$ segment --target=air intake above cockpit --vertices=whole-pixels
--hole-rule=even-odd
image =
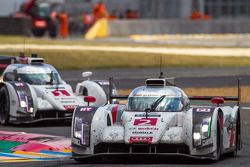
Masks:
[[[157,78],[153,78],[151,79],[147,79],[145,82],[146,86],[149,87],[158,87],[171,86],[175,86],[175,78],[165,78],[161,79]]]

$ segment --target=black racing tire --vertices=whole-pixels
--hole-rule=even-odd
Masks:
[[[236,132],[235,130],[236,136],[236,140],[235,149],[231,152],[227,154],[226,155],[230,157],[236,157],[237,155],[238,149],[240,146],[239,147],[240,143],[240,136],[239,132],[240,124],[239,117],[237,117],[236,128]]]
[[[2,86],[0,89],[0,124],[7,125],[9,123],[9,119],[10,107],[9,95],[8,91],[7,86]]]
[[[220,159],[221,153],[221,149],[222,141],[221,141],[222,139],[221,135],[220,122],[218,117],[217,122],[217,127],[216,142],[216,150],[214,156],[213,161],[216,162]]]

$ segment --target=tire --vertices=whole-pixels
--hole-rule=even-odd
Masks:
[[[234,151],[227,154],[227,156],[232,157],[236,157],[237,155],[238,150],[240,147],[240,136],[239,131],[240,125],[239,116],[237,119],[236,125],[236,129],[235,133],[236,135],[236,139],[235,150]]]
[[[221,153],[221,139],[222,139],[221,135],[220,122],[218,117],[217,122],[217,128],[216,143],[216,149],[215,154],[213,160],[215,162],[216,162],[220,159]]]
[[[5,125],[9,123],[9,116],[10,108],[9,95],[8,90],[6,86],[4,86],[0,88],[0,124],[1,124]]]

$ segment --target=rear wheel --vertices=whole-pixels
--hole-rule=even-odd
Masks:
[[[9,95],[8,90],[6,86],[4,86],[0,88],[0,123],[3,124],[8,124],[9,122],[9,112],[10,108],[9,99]]]
[[[236,142],[235,143],[235,150],[234,151],[227,154],[228,156],[232,157],[236,157],[237,156],[237,152],[239,148],[240,150],[240,125],[239,116],[237,119],[236,125],[235,136],[236,134],[235,138]]]

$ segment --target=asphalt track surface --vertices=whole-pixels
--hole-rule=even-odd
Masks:
[[[182,158],[180,157],[174,157],[156,158],[146,159],[142,157],[138,158],[120,158],[122,157],[117,158],[101,159],[100,158],[94,159],[90,159],[85,162],[85,164],[80,164],[71,159],[67,159],[59,161],[34,162],[10,163],[0,164],[0,166],[7,167],[5,166],[16,167],[21,167],[25,166],[34,167],[58,167],[56,166],[69,167],[73,166],[76,167],[80,166],[91,167],[117,167],[115,166],[122,167],[129,167],[127,166],[142,167],[146,166],[150,167],[175,166],[181,167],[188,166],[197,166],[197,167],[206,165],[207,166],[225,166],[229,167],[240,166],[249,166],[250,162],[250,110],[241,110],[241,120],[243,145],[243,149],[239,152],[238,151],[238,156],[234,158],[230,157],[224,156],[222,158],[219,162],[215,163],[208,162]],[[23,131],[37,133],[41,133],[57,135],[68,137],[70,137],[70,124],[66,125],[58,123],[54,123],[48,122],[46,123],[42,122],[40,123],[34,124],[27,126],[20,126],[2,127],[1,125],[1,130],[16,131]]]
[[[241,85],[250,85],[250,67],[229,67],[225,68],[162,68],[162,72],[164,73],[164,77],[176,77],[176,84],[180,87],[212,87],[237,86],[237,79],[241,78]],[[106,69],[90,70],[94,73],[91,79],[98,79],[96,80],[104,79],[108,80],[112,76],[116,85],[118,89],[132,89],[138,86],[144,85],[146,78],[155,78],[159,77],[160,72],[160,68],[121,68],[117,69]],[[74,87],[79,82],[83,80],[80,74],[84,71],[89,71],[87,68],[82,70],[70,71],[65,71],[61,72],[62,78],[64,79]]]
[[[170,166],[176,166],[180,167],[185,166],[230,166],[249,166],[250,162],[250,110],[241,110],[243,149],[238,154],[237,158],[231,158],[223,156],[221,160],[215,164],[210,162],[185,159],[179,157],[155,158],[147,159],[143,158],[127,158],[95,159],[89,160],[84,164],[79,164],[71,159],[65,159],[60,161],[38,162],[8,163],[0,164],[0,166],[7,167],[7,166],[20,167],[26,166],[33,167],[53,167],[62,166],[68,167],[72,166],[76,167],[80,166],[93,167],[97,166],[106,167],[122,167],[133,166],[138,167],[151,166],[155,167]],[[242,84],[247,85],[250,83],[248,73],[250,73],[250,68],[242,68],[200,69],[194,68],[186,69],[164,68],[163,71],[168,74],[167,76],[173,76],[177,77],[177,85],[181,85],[184,87],[203,87],[226,86],[232,86],[236,85],[235,79],[242,78]],[[106,79],[110,76],[114,76],[116,79],[117,87],[127,89],[144,84],[144,78],[153,77],[158,77],[159,73],[159,68],[153,68],[151,69],[119,69],[97,70],[93,70],[94,74],[93,79]],[[20,131],[32,133],[37,133],[61,136],[66,137],[70,137],[70,122],[66,123],[54,122],[42,122],[26,125],[22,125],[0,126],[0,131],[13,131],[15,132]],[[81,71],[66,71],[61,73],[64,80],[69,81],[73,84],[77,81],[81,81]]]

